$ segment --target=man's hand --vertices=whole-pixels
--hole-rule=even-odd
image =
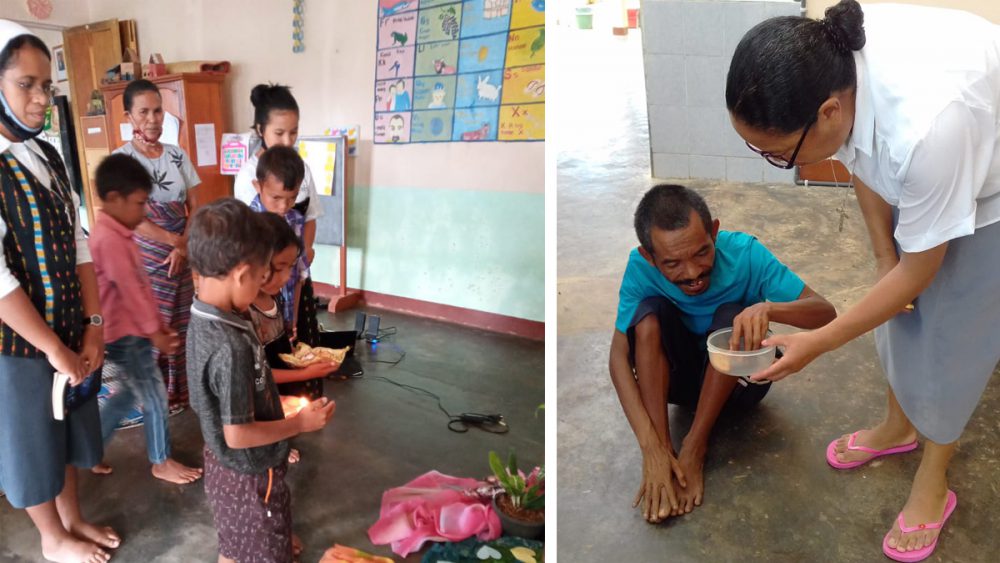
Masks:
[[[164,355],[173,355],[177,350],[180,341],[177,332],[168,327],[161,327],[160,330],[150,336],[150,339],[154,346]]]
[[[745,345],[742,349],[746,351],[756,350],[760,348],[761,342],[765,337],[769,328],[771,303],[763,302],[748,307],[735,317],[733,323],[733,330],[729,344],[730,350],[740,350],[741,339],[746,340]]]
[[[686,486],[686,481],[677,460],[665,446],[658,445],[643,450],[643,475],[642,482],[633,503],[633,507],[638,506],[644,500],[642,510],[644,518],[651,523],[658,523],[670,515],[672,511],[676,511],[679,506],[672,482],[672,477],[676,474],[676,479],[681,486]]]
[[[103,363],[104,359],[105,345],[103,337],[103,330],[99,327],[93,325],[89,325],[84,329],[83,342],[79,355],[84,369],[84,377],[97,370]]]

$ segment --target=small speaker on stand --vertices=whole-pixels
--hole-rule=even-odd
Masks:
[[[366,313],[359,311],[356,312],[354,329],[356,334],[356,339],[360,339],[363,337],[364,329],[366,322]]]

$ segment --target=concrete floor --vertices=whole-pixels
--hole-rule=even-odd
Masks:
[[[648,525],[631,505],[641,477],[641,455],[606,371],[608,348],[617,306],[617,292],[630,249],[636,245],[631,216],[643,192],[652,185],[640,39],[636,33],[624,39],[560,28],[560,92],[572,93],[549,105],[565,116],[580,115],[587,119],[560,119],[558,150],[558,532],[560,561],[768,561],[882,561],[881,540],[905,501],[921,453],[887,458],[847,473],[828,468],[823,454],[830,439],[878,421],[883,410],[886,384],[869,334],[823,357],[786,382],[776,384],[758,408],[744,416],[719,420],[707,460],[704,506],[658,526]],[[863,223],[854,195],[848,190],[676,180],[702,192],[723,228],[753,233],[810,285],[843,311],[858,300],[872,281],[873,264]],[[931,561],[996,561],[1000,540],[996,533],[999,496],[997,431],[1000,426],[1000,389],[990,384],[964,434],[949,479],[960,500]],[[671,407],[670,421],[675,448],[691,424],[693,413]]]
[[[395,367],[373,361],[394,361],[399,353],[384,344],[375,351],[364,345],[357,351],[367,374],[361,379],[326,382],[326,395],[337,402],[337,410],[330,424],[321,432],[301,436],[292,442],[302,453],[302,461],[289,471],[295,529],[307,546],[302,561],[313,563],[335,542],[398,559],[387,546],[372,546],[365,531],[377,520],[382,493],[432,469],[455,476],[484,477],[489,473],[487,454],[491,449],[504,453],[513,446],[522,464],[544,461],[544,420],[535,410],[544,400],[544,343],[500,335],[374,309],[368,311],[382,315],[382,328],[397,327],[399,333],[390,339],[407,352],[405,358]],[[81,471],[81,504],[88,519],[114,527],[126,540],[112,560],[124,562],[176,562],[215,561],[217,540],[202,484],[179,486],[159,482],[149,475],[142,429],[136,428],[118,432],[107,449],[107,460],[116,468],[113,476],[100,478]],[[14,511],[7,502],[0,501],[0,561],[41,561],[37,534],[24,511]],[[445,408],[451,412],[503,413],[511,429],[507,435],[490,434],[474,429],[462,435],[448,431],[446,418],[432,399],[371,378],[376,375],[424,388],[440,395]],[[200,464],[203,441],[195,415],[190,410],[170,419],[174,456],[184,462]],[[353,328],[353,310],[331,317],[322,313],[321,320],[329,330]],[[404,560],[420,561],[419,553]]]

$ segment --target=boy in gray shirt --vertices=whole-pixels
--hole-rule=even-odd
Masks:
[[[198,298],[194,301],[187,339],[187,359],[191,405],[198,415],[205,443],[205,487],[219,535],[219,562],[241,561],[288,562],[293,560],[290,493],[284,479],[287,467],[288,439],[298,434],[322,429],[333,414],[334,403],[322,396],[288,418],[284,416],[278,392],[256,332],[244,314],[257,294],[269,267],[271,245],[260,236],[270,233],[267,224],[244,204],[234,199],[224,199],[200,208],[193,218],[187,248],[192,269],[200,276]]]

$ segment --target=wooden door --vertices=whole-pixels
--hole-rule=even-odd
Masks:
[[[103,158],[101,151],[86,151],[83,135],[86,129],[81,119],[87,116],[92,92],[100,87],[100,80],[105,74],[106,70],[120,64],[122,51],[119,22],[116,18],[104,21],[65,29],[63,35],[70,89],[72,93],[71,108],[76,123],[77,143],[82,170],[93,170],[97,164],[88,160]],[[89,201],[96,201],[91,175],[84,172],[83,176],[84,198],[89,200],[87,206],[92,216],[94,206]]]

